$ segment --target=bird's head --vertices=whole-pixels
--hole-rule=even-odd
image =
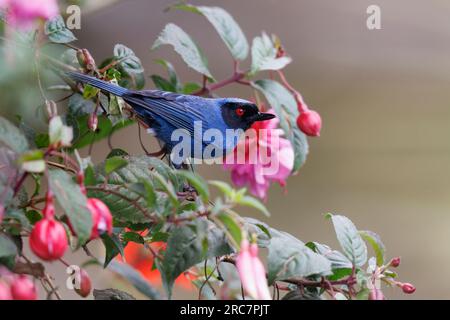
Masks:
[[[254,122],[259,121],[269,120],[275,117],[273,114],[260,112],[257,106],[253,103],[245,100],[234,98],[226,98],[228,99],[223,99],[221,104],[222,116],[225,122],[230,128],[247,130],[252,126]]]

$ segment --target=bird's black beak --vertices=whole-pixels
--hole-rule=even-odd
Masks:
[[[261,112],[257,114],[255,118],[255,121],[262,121],[269,120],[275,118],[275,115],[270,113],[261,113]]]

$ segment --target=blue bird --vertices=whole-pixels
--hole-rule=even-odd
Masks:
[[[138,118],[151,128],[162,145],[165,152],[171,154],[180,142],[180,136],[174,138],[174,133],[179,133],[178,128],[191,138],[189,150],[183,150],[178,157],[180,163],[187,158],[201,159],[212,158],[225,155],[234,149],[241,134],[252,126],[255,121],[269,120],[275,117],[272,113],[261,113],[255,104],[246,100],[235,98],[206,98],[189,95],[179,94],[158,90],[151,90],[135,91],[83,74],[75,72],[66,72],[72,79],[81,83],[88,84],[101,90],[123,98],[126,103],[132,107]],[[223,136],[205,139],[204,134],[209,129],[214,129]],[[231,139],[227,138],[227,129],[237,130],[238,135]],[[204,152],[209,147],[212,151]]]

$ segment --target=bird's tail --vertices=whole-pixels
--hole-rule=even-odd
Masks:
[[[76,72],[67,71],[66,74],[71,78],[76,81],[87,84],[102,90],[113,94],[120,97],[124,95],[124,94],[128,92],[128,89],[126,89],[117,85],[98,79],[94,77],[83,74]]]

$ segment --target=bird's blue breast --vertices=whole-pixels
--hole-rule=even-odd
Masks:
[[[200,159],[222,157],[234,149],[239,139],[240,132],[236,132],[227,126],[222,116],[222,106],[228,99],[209,99],[184,95],[174,95],[172,99],[168,100],[160,100],[149,97],[145,98],[146,105],[151,107],[141,108],[140,117],[151,119],[150,124],[159,140],[163,142],[168,152],[177,152],[180,159],[191,158]]]

